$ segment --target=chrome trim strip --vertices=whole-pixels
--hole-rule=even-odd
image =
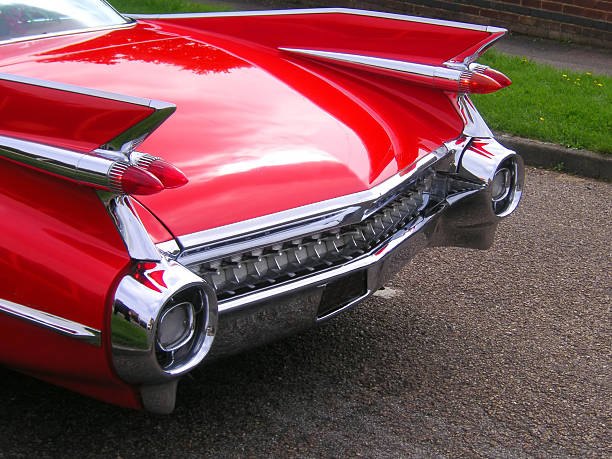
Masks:
[[[0,298],[0,312],[4,313],[7,315],[21,319],[49,330],[74,339],[99,347],[101,347],[101,331],[92,328],[70,320],[6,300]]]
[[[0,40],[0,45],[32,40],[39,39],[75,34],[108,30],[112,30],[132,27],[136,25],[136,20],[131,20],[130,22],[123,24],[119,24],[101,27],[89,28],[55,32],[44,34],[33,35],[27,36],[4,40]]]
[[[445,26],[494,33],[505,31],[506,29],[491,26],[487,26],[460,22],[427,18],[391,13],[378,12],[358,9],[344,8],[314,8],[308,9],[271,10],[259,11],[222,12],[202,13],[170,14],[123,14],[132,18],[139,19],[166,19],[192,17],[196,18],[217,17],[250,16],[291,15],[337,13],[376,17],[435,25]]]
[[[494,137],[492,132],[471,100],[467,95],[463,94],[458,97],[458,113],[464,123],[463,135],[467,137],[490,138]]]
[[[102,191],[97,191],[98,195],[103,203],[116,226],[125,244],[131,258],[135,260],[162,262],[162,256],[153,242],[137,214],[131,204],[130,197],[126,195],[117,195]]]
[[[463,61],[464,65],[468,65],[473,62],[479,57],[490,47],[498,40],[504,36],[508,31],[505,29],[501,28],[496,32],[503,32],[503,34],[495,37],[481,46],[475,53],[470,56],[467,56]]]
[[[430,78],[430,82],[422,79],[416,80],[422,84],[427,84],[431,86],[438,86],[443,85],[445,89],[459,91],[459,83],[461,80],[470,77],[463,74],[468,70],[459,70],[454,68],[434,66],[405,61],[362,55],[317,50],[290,48],[279,47],[279,50],[320,59],[342,62],[380,69],[396,71],[402,74]]]
[[[174,258],[178,256],[180,252],[180,247],[175,239],[172,239],[167,241],[156,244],[157,249],[159,250],[169,258]]]
[[[128,154],[136,148],[156,129],[170,116],[175,112],[176,106],[168,103],[156,101],[150,101],[155,105],[148,105],[155,110],[151,115],[127,129],[100,147],[101,150],[116,151]]]
[[[120,193],[121,188],[113,179],[113,174],[118,167],[129,166],[128,162],[114,161],[100,157],[37,143],[9,137],[0,136],[0,156],[53,174],[62,176],[79,182],[103,187]]]
[[[199,245],[193,249],[186,249],[179,255],[178,260],[183,264],[188,265],[204,259],[214,259],[234,252],[238,252],[261,246],[271,245],[282,240],[286,240],[306,234],[311,234],[331,229],[336,227],[359,219],[364,215],[361,206],[351,206],[320,216],[293,219],[289,222],[281,222],[277,225],[272,224],[275,215],[279,215],[279,218],[290,218],[291,214],[301,208],[281,212],[229,225],[237,228],[231,228],[232,234],[225,239],[206,244],[205,250],[199,250]],[[257,224],[254,220],[266,221],[265,226],[251,226],[252,230],[248,231],[249,223]],[[242,226],[246,232],[235,235],[232,233]],[[226,227],[215,228],[221,231],[221,237]],[[214,233],[216,229],[206,230]],[[158,246],[159,250],[164,249]],[[267,223],[268,218],[271,222]]]
[[[138,105],[159,109],[174,105],[168,103],[154,100],[93,89],[70,84],[51,81],[5,73],[0,73],[0,79],[29,85],[42,87],[80,94]]]
[[[252,248],[254,234],[270,229],[281,231],[284,239],[289,239],[294,235],[321,230],[345,223],[348,215],[357,214],[360,220],[377,209],[369,207],[375,205],[377,200],[405,182],[414,178],[437,161],[447,155],[449,150],[445,145],[418,160],[410,166],[378,185],[371,189],[263,216],[227,225],[180,236],[176,239],[186,250],[179,256],[181,263],[190,264],[190,249],[204,245],[225,245],[232,242],[238,237],[249,241]]]

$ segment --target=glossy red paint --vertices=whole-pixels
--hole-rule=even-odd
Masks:
[[[179,25],[193,30],[210,32],[273,49],[281,47],[290,48],[303,48],[380,57],[434,65],[439,65],[450,60],[462,60],[466,56],[473,54],[482,46],[503,33],[454,27],[426,22],[416,22],[373,15],[341,13],[318,13],[313,12],[297,14],[224,15],[195,18],[179,18],[163,19],[163,23]]]
[[[134,389],[117,378],[109,366],[105,349],[78,342],[73,339],[33,326],[29,323],[0,314],[0,328],[3,334],[3,346],[0,357],[4,365],[43,380],[110,403],[140,410],[142,405],[138,394]]]
[[[19,63],[14,58],[0,64],[1,71],[62,82],[175,103],[178,111],[141,145],[140,150],[163,157],[183,171],[190,181],[186,186],[140,199],[177,236],[360,191],[381,182],[459,133],[463,125],[445,95],[439,91],[420,88],[380,76],[373,77],[357,72],[347,73],[318,64],[279,59],[279,52],[213,34],[159,23],[140,24],[132,29],[74,36],[71,44],[62,36],[57,50],[48,44],[56,38],[42,40],[40,53],[34,45]],[[462,36],[475,32],[460,30]]]
[[[108,335],[107,295],[119,272],[127,266],[129,259],[124,244],[100,200],[92,189],[25,168],[0,159],[0,268],[3,278],[0,288],[0,298],[55,315],[101,331],[103,337]],[[139,405],[130,388],[114,376],[104,347],[98,347],[72,339],[0,313],[0,326],[3,336],[0,352],[0,361],[57,384],[61,384],[95,397],[132,406]]]
[[[129,127],[149,116],[154,110],[146,106],[139,105],[56,89],[40,86],[45,81],[40,81],[33,84],[4,80],[0,74],[0,92],[2,99],[0,106],[0,135],[9,136],[83,152],[91,151],[112,139]]]
[[[132,199],[133,209],[142,222],[147,232],[155,244],[156,243],[165,242],[173,239],[173,235],[169,231],[154,215],[136,199]]]
[[[472,61],[485,51],[494,41],[502,37],[506,32],[504,31],[497,31],[495,32],[491,32],[488,37],[483,38],[482,40],[478,42],[473,44],[457,55],[450,61],[458,62],[462,62],[467,59],[467,60]]]
[[[8,45],[10,57],[0,63],[1,71],[78,85],[175,103],[179,110],[139,147],[142,151],[161,156],[181,169],[188,176],[188,185],[140,200],[178,236],[360,191],[381,182],[460,133],[463,125],[452,104],[441,91],[418,87],[394,79],[357,70],[350,71],[281,54],[275,47],[302,47],[367,54],[437,65],[493,40],[499,33],[349,14],[308,14],[298,15],[241,16],[151,20],[127,29],[62,37],[39,40],[40,45],[32,45],[19,61],[10,48],[21,44]]]

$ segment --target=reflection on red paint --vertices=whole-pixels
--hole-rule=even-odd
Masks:
[[[136,280],[150,289],[161,293],[161,288],[168,288],[163,278],[165,272],[163,269],[159,269],[159,264],[152,262],[145,262],[143,263],[139,263],[136,267],[133,276]]]
[[[154,271],[149,273],[150,278],[151,278],[161,286],[165,288],[167,288],[167,286],[163,278],[165,271],[163,270],[157,270],[159,271]]]
[[[148,288],[155,291],[159,293],[161,293],[161,289],[155,286],[147,276],[145,273],[138,271],[134,273],[133,277],[139,282]]]
[[[154,269],[158,266],[157,265],[156,263],[148,262],[144,262],[146,263],[141,263],[138,265],[138,269],[143,270],[149,270]]]
[[[470,149],[476,153],[487,158],[491,158],[495,155],[486,150],[485,146],[487,146],[489,142],[479,140],[475,140],[470,144]]]
[[[385,246],[378,250],[375,254],[375,256],[377,256],[381,254],[386,250],[387,246],[386,244]]]

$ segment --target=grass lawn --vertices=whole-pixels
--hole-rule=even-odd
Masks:
[[[505,55],[491,50],[477,60],[503,72],[513,80],[513,84],[509,87],[492,94],[472,96],[481,113],[492,129],[529,138],[537,139],[576,148],[581,148],[612,155],[612,78],[585,73],[570,72],[539,64],[524,58]]]
[[[505,55],[491,50],[477,60],[507,74],[514,81],[511,86],[492,94],[472,96],[474,101],[491,128],[497,131],[559,144],[574,148],[586,149],[612,155],[612,78],[583,73],[570,72],[539,64],[524,58]],[[224,9],[218,5],[192,2],[185,0],[109,0],[118,11],[138,13],[151,13],[202,12]]]
[[[148,345],[147,336],[147,332],[141,327],[128,322],[114,314],[111,317],[111,324],[113,332],[113,338],[115,343],[121,346],[131,346],[136,345],[142,349],[146,349]]]
[[[120,12],[148,14],[153,13],[172,13],[195,12],[204,12],[229,10],[231,8],[225,8],[219,5],[202,3],[185,0],[107,0],[111,5]]]

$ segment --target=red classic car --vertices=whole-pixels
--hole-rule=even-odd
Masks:
[[[520,156],[498,144],[469,98],[470,93],[490,93],[510,84],[508,77],[474,60],[506,31],[500,28],[349,9],[327,9],[175,15],[121,15],[99,0],[0,0],[0,276],[0,362],[20,371],[118,405],[169,413],[174,407],[177,380],[199,364],[298,331],[332,317],[373,294],[417,252],[428,246],[490,247],[499,220],[517,208],[523,185],[523,165]]]

